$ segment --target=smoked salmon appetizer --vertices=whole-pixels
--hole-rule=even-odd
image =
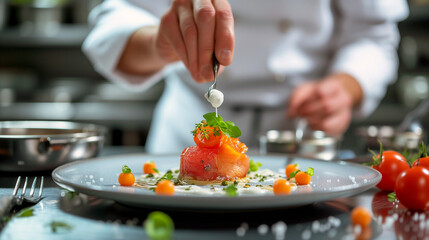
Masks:
[[[195,129],[193,132],[195,145],[184,149],[181,155],[180,170],[179,178],[187,183],[200,184],[209,184],[216,182],[229,181],[244,178],[247,174],[249,170],[249,157],[245,154],[248,149],[244,143],[240,142],[237,136],[241,135],[241,131],[231,122],[224,122],[220,116],[214,113],[204,115],[205,120],[196,125]]]

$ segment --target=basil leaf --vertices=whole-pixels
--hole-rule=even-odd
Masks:
[[[211,127],[215,128],[216,126],[221,131],[227,136],[233,138],[237,138],[241,136],[241,131],[238,126],[236,126],[233,122],[229,121],[224,122],[222,117],[214,112],[210,112],[212,113],[207,113],[203,115],[206,124]],[[196,130],[192,131],[194,137],[197,132]],[[196,124],[197,128],[201,125]]]

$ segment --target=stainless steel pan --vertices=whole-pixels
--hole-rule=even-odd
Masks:
[[[62,164],[76,160],[90,158],[97,156],[104,143],[106,129],[102,126],[91,124],[80,123],[61,121],[4,121],[0,123],[0,171],[37,171],[50,170]]]

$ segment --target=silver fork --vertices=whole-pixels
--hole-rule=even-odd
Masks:
[[[25,177],[24,186],[23,184],[22,190],[20,195],[18,195],[18,190],[20,186],[21,182],[21,176],[19,176],[16,183],[15,187],[13,191],[13,204],[16,206],[21,206],[25,201],[25,203],[34,204],[38,203],[42,198],[43,186],[44,182],[44,178],[42,175],[40,183],[39,192],[37,195],[34,195],[36,187],[37,177],[34,178],[30,191],[29,195],[25,195],[27,188],[28,181],[28,177]]]
[[[217,78],[219,67],[219,63],[215,55],[213,53],[212,62],[213,64],[214,78],[213,84],[209,87],[207,94],[207,97],[210,97],[210,94],[212,89],[216,89],[216,84]]]

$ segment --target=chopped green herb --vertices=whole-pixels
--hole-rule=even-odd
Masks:
[[[260,177],[259,182],[264,182],[267,178],[267,176],[261,176],[261,179]]]
[[[230,184],[229,186],[224,189],[227,196],[231,196],[233,197],[238,195],[237,193],[237,189],[235,185],[236,184]]]
[[[53,233],[57,233],[58,231],[58,230],[62,229],[68,231],[72,230],[73,227],[69,224],[65,222],[61,221],[53,221],[49,223],[50,228]]]
[[[159,211],[155,211],[150,213],[144,223],[144,228],[149,238],[153,240],[158,240],[171,239],[174,231],[174,224],[172,220],[168,215],[164,213]]]
[[[391,193],[390,193],[387,195],[388,199],[389,202],[393,202],[396,201],[396,194],[397,193],[393,192]]]
[[[33,211],[34,213],[34,209],[30,208],[25,208],[23,209],[16,214],[15,216],[19,218],[28,217],[34,216]]]
[[[126,174],[129,173],[131,173],[131,169],[126,165],[125,164],[122,168],[122,172]]]
[[[172,171],[167,171],[162,177],[158,179],[157,183],[161,181],[162,180],[166,180],[164,179],[168,180],[171,180],[173,178]]]
[[[254,172],[258,171],[259,167],[263,166],[262,165],[260,162],[256,162],[256,163],[252,160],[250,160],[249,165],[249,174],[250,172]]]
[[[153,171],[159,174],[159,170],[155,168],[152,168]]]
[[[227,186],[228,185],[227,181],[222,181],[221,185],[223,186]]]
[[[145,177],[148,178],[153,178],[155,176],[151,173],[150,173]]]
[[[191,188],[191,186],[187,186],[189,187],[185,188],[186,191],[189,191]]]
[[[177,169],[173,172],[177,174],[178,172],[179,174],[179,170]]]
[[[250,184],[246,184],[242,187],[247,188],[251,187],[250,186]]]

